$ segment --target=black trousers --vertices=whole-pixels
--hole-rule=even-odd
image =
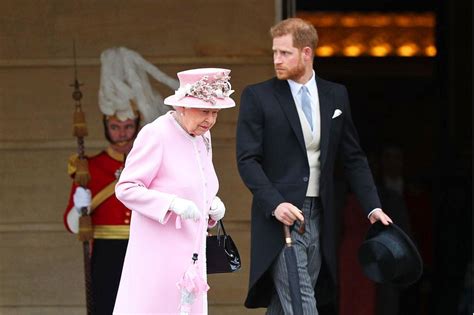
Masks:
[[[93,242],[93,247],[91,261],[92,290],[93,302],[93,314],[98,315],[112,315],[113,310],[121,276],[124,259],[128,243],[128,240],[119,240],[95,239]]]

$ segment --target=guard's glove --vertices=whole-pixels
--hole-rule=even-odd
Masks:
[[[83,214],[82,213],[81,211],[83,207],[87,208],[87,213],[91,212],[90,211],[91,201],[92,200],[91,195],[91,191],[88,189],[78,186],[80,187],[77,187],[75,192],[73,196],[74,207],[79,214]]]
[[[183,219],[191,219],[195,221],[199,220],[201,217],[201,213],[195,203],[189,200],[177,197],[172,200],[170,207],[170,210],[174,212],[178,215]]]
[[[217,221],[221,220],[224,217],[226,209],[224,204],[219,197],[215,196],[213,200],[209,211],[209,215],[212,220]]]

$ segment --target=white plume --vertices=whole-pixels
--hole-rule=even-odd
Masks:
[[[149,123],[170,109],[170,108],[163,103],[163,98],[151,85],[149,81],[149,76],[166,85],[173,90],[178,89],[179,85],[178,81],[170,77],[146,60],[138,53],[124,47],[115,47],[103,51],[101,55],[101,78],[99,94],[99,106],[103,114],[108,115],[116,115],[120,120],[133,119],[135,116],[130,104],[130,100],[134,100],[137,105],[143,119],[142,124]]]

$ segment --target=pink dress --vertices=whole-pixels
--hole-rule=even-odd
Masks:
[[[198,262],[201,275],[206,281],[206,267],[205,242],[208,213],[211,203],[218,190],[218,181],[212,162],[212,154],[209,131],[202,136],[194,137],[185,132],[169,112],[142,128],[126,161],[126,165],[116,186],[116,196],[128,208],[132,210],[129,242],[114,310],[114,315],[132,314],[136,315],[167,314],[179,314],[180,294],[177,284],[191,264],[193,252],[199,250]],[[183,220],[168,209],[174,196],[192,200],[202,212],[204,219],[197,222],[190,220]],[[199,294],[193,304],[189,314],[207,314],[207,294]]]

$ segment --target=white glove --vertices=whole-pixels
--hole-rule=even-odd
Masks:
[[[219,197],[215,196],[213,200],[209,211],[209,215],[212,220],[217,221],[221,220],[224,217],[226,209],[224,204]]]
[[[79,220],[81,216],[78,212],[73,209],[70,211],[69,211],[66,219],[67,225],[70,231],[74,233],[75,234],[79,233]]]
[[[183,219],[194,219],[192,220],[197,221],[201,218],[201,214],[198,208],[195,203],[189,200],[177,197],[172,200],[170,207],[170,210],[174,212],[178,215]]]
[[[82,187],[77,187],[75,192],[73,196],[74,207],[79,214],[82,214],[81,209],[85,207],[88,211],[86,212],[89,213],[92,199],[91,196],[91,191]]]

